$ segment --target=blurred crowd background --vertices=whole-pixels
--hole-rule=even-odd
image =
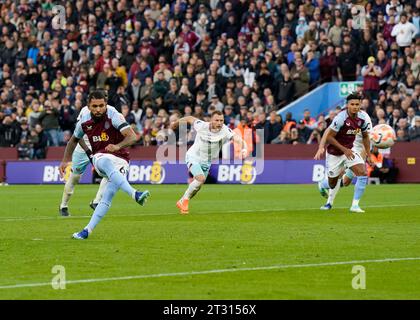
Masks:
[[[178,117],[192,115],[205,120],[213,110],[221,110],[229,127],[242,134],[248,129],[264,129],[264,143],[291,144],[305,144],[318,143],[323,132],[340,106],[327,114],[315,115],[306,110],[304,116],[289,114],[283,119],[276,113],[289,103],[325,82],[362,80],[363,106],[375,123],[387,123],[395,129],[399,141],[420,141],[420,55],[419,18],[420,0],[407,1],[389,0],[358,1],[342,0],[270,0],[266,1],[222,0],[131,1],[97,0],[62,2],[23,0],[17,1],[5,0],[0,2],[0,147],[17,147],[21,159],[44,159],[48,146],[64,146],[70,138],[80,110],[87,102],[87,95],[92,88],[108,89],[109,103],[123,113],[138,135],[138,145],[155,145],[163,142],[158,133]],[[64,6],[65,22],[63,29],[53,29],[53,7],[58,4]],[[360,11],[365,11],[365,21],[360,19]]]

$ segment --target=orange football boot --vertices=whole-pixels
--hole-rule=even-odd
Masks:
[[[188,206],[189,200],[187,199],[180,199],[176,204],[176,205],[179,209],[180,210],[180,214],[188,214],[189,212]]]

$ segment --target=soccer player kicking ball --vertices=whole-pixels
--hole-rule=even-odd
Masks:
[[[321,194],[326,194],[325,189],[330,189],[327,204],[320,209],[327,210],[332,209],[332,203],[340,187],[340,175],[345,168],[349,168],[357,178],[352,205],[349,211],[361,213],[365,212],[359,207],[359,202],[365,190],[367,182],[367,175],[365,161],[370,162],[370,141],[368,132],[371,128],[371,122],[368,115],[364,112],[360,112],[360,98],[358,94],[352,93],[347,98],[347,105],[333,120],[331,124],[322,137],[319,147],[314,159],[320,160],[325,151],[325,144],[328,143],[326,155],[326,164],[328,179],[326,178],[318,184]],[[366,160],[356,149],[352,149],[357,134],[362,133],[362,140],[365,151]]]
[[[194,143],[186,153],[186,160],[187,166],[194,178],[188,187],[182,198],[178,201],[176,205],[179,209],[181,214],[188,214],[189,210],[189,200],[198,192],[205,181],[211,166],[212,160],[218,159],[221,148],[225,142],[232,140],[236,143],[241,146],[241,154],[242,158],[246,157],[248,153],[246,145],[242,138],[225,125],[223,113],[219,111],[214,111],[211,115],[210,123],[203,121],[191,116],[184,117],[172,123],[170,128],[175,129],[181,124],[191,124],[196,132],[197,132]]]
[[[70,160],[78,142],[86,134],[92,147],[93,159],[92,159],[95,169],[99,175],[108,179],[101,199],[93,214],[89,223],[82,231],[73,234],[73,238],[78,239],[86,239],[110,208],[112,200],[117,191],[121,189],[128,194],[138,203],[143,206],[150,195],[149,191],[140,192],[134,189],[125,178],[128,171],[129,154],[126,148],[136,142],[136,137],[134,132],[125,119],[123,115],[114,109],[107,106],[104,92],[95,90],[89,94],[88,105],[90,112],[83,115],[77,123],[74,133],[67,145],[63,159],[60,165],[60,172],[62,176]]]
[[[92,155],[90,143],[86,135],[84,135],[77,145],[72,155],[72,165],[71,172],[68,179],[65,184],[62,197],[62,201],[59,208],[59,213],[63,216],[68,216],[71,214],[68,210],[68,203],[74,191],[75,186],[79,183],[81,176],[85,171],[89,163],[91,163],[93,155]],[[98,204],[102,196],[107,180],[106,178],[102,178],[100,185],[95,198],[90,204],[90,207],[94,210]],[[86,113],[91,113],[87,106],[82,108],[79,115],[77,119],[79,121],[82,116]],[[108,105],[108,108],[114,108]]]

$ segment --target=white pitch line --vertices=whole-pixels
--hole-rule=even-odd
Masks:
[[[1,218],[0,222],[23,221],[51,220],[62,220],[73,219],[90,218],[92,215],[83,215],[79,216],[75,216],[63,217],[57,216],[53,217],[49,216],[45,216],[21,218]],[[320,207],[314,207],[310,208],[289,208],[267,209],[245,210],[234,210],[224,211],[220,213],[237,213],[270,212],[297,211],[302,211],[309,210],[307,211],[319,210],[320,212]],[[119,217],[151,216],[179,215],[175,212],[169,213],[157,213],[152,212],[150,213],[126,214],[112,214],[107,216],[114,218]],[[368,205],[362,207],[364,208],[378,208],[401,207],[414,207],[420,206],[420,204],[415,203],[413,204],[399,204],[377,205]],[[201,212],[192,213],[195,215],[206,214],[211,214],[216,212],[214,211],[203,211]],[[337,207],[332,207],[335,209],[348,209],[348,206],[339,206]]]
[[[278,265],[258,267],[253,267],[229,269],[219,269],[187,272],[167,273],[151,274],[116,277],[72,280],[66,281],[66,284],[93,283],[101,282],[118,281],[140,279],[144,279],[168,277],[178,277],[200,275],[210,274],[227,273],[249,271],[259,271],[283,269],[302,268],[347,265],[366,263],[379,263],[388,262],[411,261],[415,261],[420,260],[420,257],[408,257],[404,258],[390,258],[371,260],[359,260],[334,262],[303,264],[282,265]],[[31,287],[51,286],[51,282],[42,282],[40,283],[32,283],[9,285],[0,286],[0,289],[9,289]]]

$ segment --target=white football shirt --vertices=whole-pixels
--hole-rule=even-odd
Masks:
[[[213,160],[218,158],[221,149],[224,143],[225,143],[234,137],[234,132],[229,128],[225,125],[217,132],[212,132],[210,129],[210,123],[200,120],[196,120],[193,124],[193,128],[197,133],[195,138],[194,143],[189,149],[186,154],[186,162],[196,162],[205,164],[209,164]]]

